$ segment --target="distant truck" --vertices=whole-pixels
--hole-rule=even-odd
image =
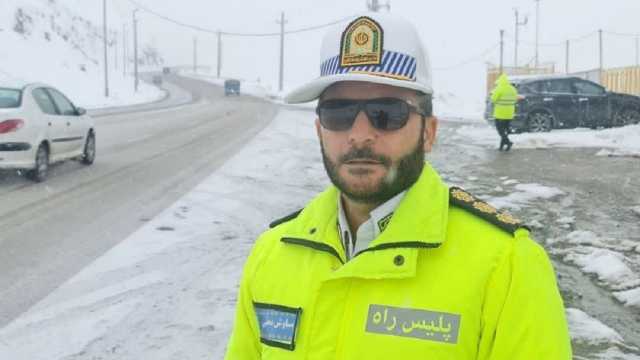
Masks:
[[[235,79],[226,79],[224,83],[225,96],[236,95],[240,96],[240,81]]]

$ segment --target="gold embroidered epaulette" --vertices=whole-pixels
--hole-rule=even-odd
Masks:
[[[461,208],[487,221],[512,234],[519,228],[528,228],[519,220],[507,212],[498,210],[489,204],[474,197],[474,196],[462,189],[457,187],[451,187],[449,193],[450,204]]]
[[[303,209],[300,209],[288,215],[273,221],[269,224],[269,228],[273,228],[281,224],[296,218]]]

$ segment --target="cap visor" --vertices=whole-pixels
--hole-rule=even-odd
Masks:
[[[338,74],[329,76],[319,77],[304,85],[295,89],[286,95],[284,101],[289,104],[295,104],[309,102],[318,99],[325,89],[337,82],[351,81],[366,82],[393,86],[415,90],[427,93],[432,93],[432,89],[413,81],[403,80],[396,79],[379,75],[346,73],[347,74]]]

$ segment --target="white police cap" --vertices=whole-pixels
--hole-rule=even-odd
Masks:
[[[428,94],[433,94],[430,63],[416,28],[406,20],[389,14],[371,13],[354,18],[346,27],[336,26],[326,33],[322,42],[321,53],[320,76],[308,83],[290,92],[285,98],[286,103],[300,103],[312,101],[318,98],[326,88],[337,82],[346,81],[358,81],[382,84],[411,89]]]

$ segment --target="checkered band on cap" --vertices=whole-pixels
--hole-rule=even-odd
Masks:
[[[337,55],[325,61],[321,65],[321,76],[327,76],[339,74],[356,73],[362,73],[387,77],[403,80],[416,81],[416,59],[409,55],[398,52],[390,51],[383,51],[382,60],[379,65],[348,66],[344,67],[340,66],[340,55]]]

